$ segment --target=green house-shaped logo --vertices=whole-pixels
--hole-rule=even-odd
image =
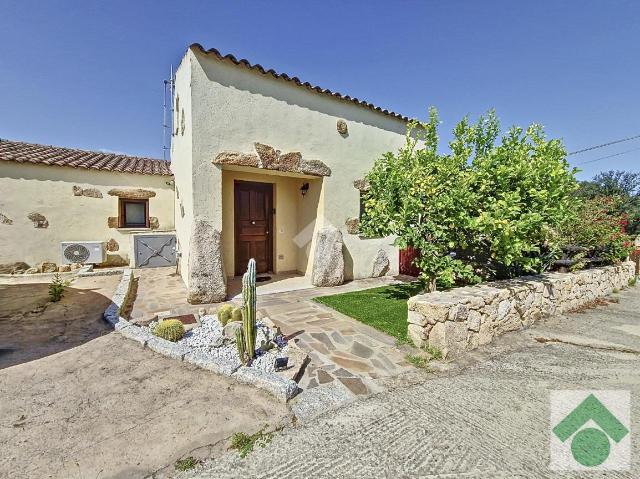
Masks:
[[[586,467],[594,467],[600,465],[608,458],[611,446],[609,438],[618,443],[630,432],[592,393],[586,399],[553,428],[553,432],[563,443],[574,434],[571,444],[571,451],[574,458],[578,463]],[[599,428],[591,427],[580,429],[591,419]]]

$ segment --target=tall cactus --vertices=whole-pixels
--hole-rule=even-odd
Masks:
[[[256,291],[256,264],[253,258],[249,260],[247,272],[243,276],[242,283],[243,305],[243,329],[246,353],[249,359],[255,359],[255,346],[257,330],[256,327],[256,310],[257,306]]]

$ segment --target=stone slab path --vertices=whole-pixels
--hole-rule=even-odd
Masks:
[[[382,478],[536,478],[579,477],[640,478],[640,454],[632,447],[631,468],[625,471],[583,472],[563,473],[549,469],[549,393],[554,390],[626,390],[631,392],[631,444],[637,445],[640,438],[640,400],[640,376],[638,372],[638,355],[589,346],[590,341],[605,341],[629,347],[640,344],[640,286],[617,294],[620,302],[579,314],[575,313],[542,321],[529,330],[514,332],[498,338],[496,344],[468,353],[458,369],[445,374],[425,374],[419,381],[409,382],[403,377],[389,391],[371,396],[296,427],[288,428],[263,449],[258,449],[244,460],[231,453],[184,477],[203,479],[248,477],[257,478]],[[536,337],[573,336],[582,337],[583,345],[537,342]]]
[[[318,398],[318,404],[308,411],[301,405],[300,415],[313,415],[317,410],[327,407],[327,403],[340,403],[384,389],[379,380],[415,370],[404,358],[408,347],[397,347],[395,339],[377,330],[316,302],[312,301],[313,297],[378,287],[411,278],[382,277],[352,281],[341,286],[329,288],[310,288],[288,292],[258,295],[258,309],[309,354],[310,361],[299,383],[304,392],[320,388],[323,392],[314,391],[314,395],[327,396]],[[138,278],[135,300],[129,315],[133,321],[148,321],[159,313],[184,314],[196,314],[202,308],[212,315],[221,304],[189,305],[186,301],[186,289],[173,268],[154,268],[134,270],[134,276]]]

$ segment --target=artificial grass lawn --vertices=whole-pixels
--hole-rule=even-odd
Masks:
[[[408,342],[407,329],[407,301],[410,297],[420,293],[423,289],[422,285],[417,282],[392,285],[365,290],[313,298],[313,300],[328,306],[359,321],[369,325],[404,342]]]

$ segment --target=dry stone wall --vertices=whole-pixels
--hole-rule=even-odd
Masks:
[[[495,336],[529,326],[542,317],[569,311],[626,286],[635,273],[635,266],[631,261],[618,265],[579,271],[574,273],[551,273],[454,289],[450,291],[429,293],[411,297],[408,302],[408,333],[417,346],[429,345],[441,349],[445,355],[455,355],[465,350],[470,350],[491,342]]]

